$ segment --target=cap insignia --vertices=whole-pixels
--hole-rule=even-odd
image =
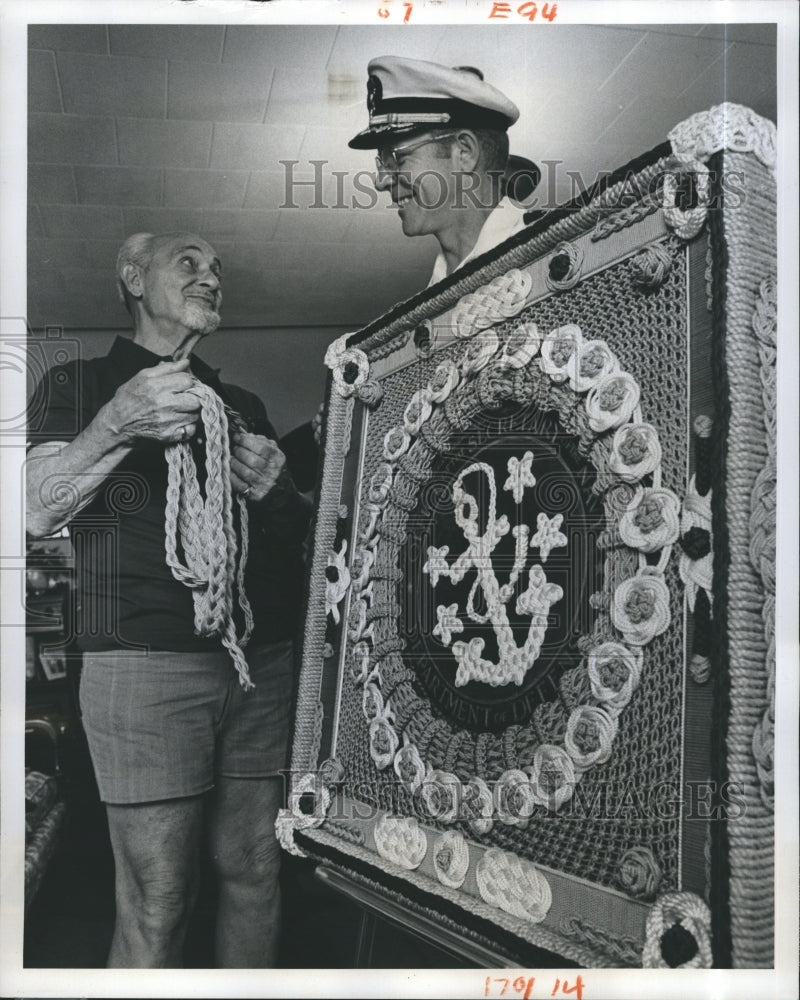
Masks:
[[[376,113],[378,103],[382,100],[382,84],[380,78],[373,74],[369,76],[367,86],[367,104],[370,117]]]

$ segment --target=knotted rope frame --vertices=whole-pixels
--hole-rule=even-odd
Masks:
[[[219,636],[232,658],[245,692],[253,687],[243,649],[249,640],[254,625],[252,611],[243,585],[248,553],[248,514],[245,499],[239,494],[241,546],[238,541],[233,514],[233,500],[230,479],[230,445],[228,431],[229,422],[223,402],[212,389],[198,381],[193,389],[201,401],[200,418],[204,428],[206,444],[206,468],[205,499],[200,490],[194,457],[188,441],[169,444],[165,451],[168,468],[165,520],[165,538],[166,560],[176,580],[191,588],[194,605],[194,628],[197,636]],[[234,584],[238,592],[238,601],[244,615],[245,627],[243,635],[237,637],[234,619]],[[178,552],[179,536],[185,562],[181,562]]]

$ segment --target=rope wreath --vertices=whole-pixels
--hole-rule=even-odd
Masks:
[[[243,651],[253,630],[253,614],[243,586],[248,552],[248,517],[246,503],[241,495],[237,496],[240,514],[241,548],[237,566],[238,539],[234,523],[230,477],[230,446],[228,432],[228,418],[223,402],[211,388],[197,381],[194,390],[201,400],[200,415],[206,438],[206,470],[205,499],[200,490],[195,461],[188,441],[166,446],[168,469],[165,521],[165,543],[167,563],[176,579],[192,589],[195,633],[201,637],[218,636],[233,659],[244,691],[254,688]],[[234,583],[238,592],[238,602],[244,614],[245,628],[242,637],[237,636],[234,620]],[[185,562],[178,555],[178,535]]]
[[[708,904],[691,892],[670,892],[658,898],[649,912],[646,923],[646,938],[642,955],[642,967],[647,968],[712,968],[711,933],[711,917]]]

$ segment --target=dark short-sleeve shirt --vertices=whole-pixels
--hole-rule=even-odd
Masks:
[[[84,652],[136,647],[176,651],[206,651],[221,648],[220,638],[195,635],[192,591],[174,578],[165,557],[165,519],[167,468],[164,444],[142,439],[107,478],[92,502],[71,520],[70,529],[76,560],[78,602],[72,622],[73,639]],[[272,642],[294,637],[299,621],[304,573],[303,546],[310,519],[310,502],[296,490],[286,473],[262,502],[248,504],[250,542],[244,587],[254,613],[255,629],[250,643]],[[116,337],[108,356],[65,364],[49,369],[34,398],[46,400],[42,418],[28,430],[31,446],[52,441],[70,441],[85,428],[122,385],[140,371],[166,360],[126,338]],[[249,432],[276,439],[262,402],[253,393],[221,382],[218,373],[193,354],[190,362],[192,373],[240,415]],[[202,487],[205,456],[202,423],[191,443]],[[244,617],[237,605],[236,619],[240,635]],[[232,505],[238,528],[238,504]]]

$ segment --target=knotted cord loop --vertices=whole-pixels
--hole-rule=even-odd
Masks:
[[[254,625],[252,611],[243,585],[248,553],[248,514],[245,500],[239,495],[241,547],[237,565],[238,538],[233,518],[228,420],[223,402],[211,388],[197,381],[194,390],[201,400],[200,415],[206,439],[206,466],[205,499],[201,493],[195,461],[188,441],[168,445],[165,452],[168,465],[168,478],[165,523],[166,561],[176,579],[192,589],[195,633],[200,636],[219,636],[234,661],[242,686],[246,691],[253,687],[243,649],[249,640]],[[245,627],[243,635],[237,637],[234,619],[234,582],[238,593],[238,601],[244,615]],[[182,563],[178,553],[178,536],[184,559]]]

